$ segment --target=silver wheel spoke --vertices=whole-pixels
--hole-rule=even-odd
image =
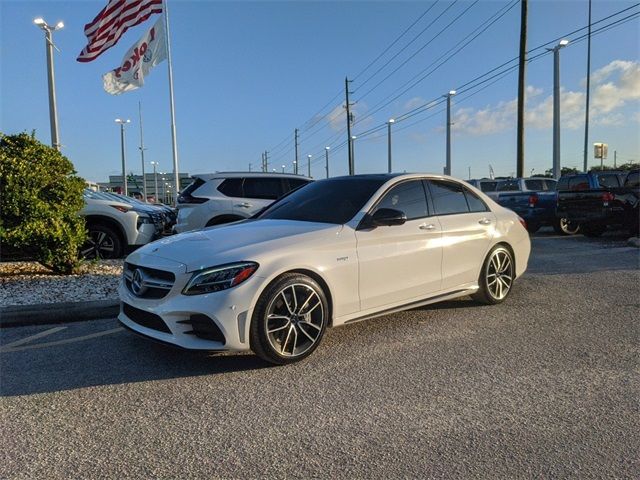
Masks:
[[[297,298],[295,290],[295,285],[291,285],[293,300],[293,310],[291,310],[295,313],[298,310],[297,305],[298,305]]]
[[[318,298],[318,302],[306,312],[305,311],[305,315],[307,315],[314,311],[321,303],[319,299]]]
[[[99,232],[97,241],[100,245],[103,242],[106,235],[104,232]]]
[[[289,314],[293,315],[294,313],[294,312],[290,307],[285,294],[284,291],[281,291],[280,294],[282,297],[284,301],[286,307],[289,313]]]
[[[307,321],[299,322],[302,324],[308,325],[319,331],[321,330],[321,327],[318,326],[312,323]]]
[[[286,337],[285,341],[282,343],[281,348],[281,352],[282,354],[286,354],[285,349],[291,334],[291,329],[294,327],[290,325],[289,330]]]
[[[299,329],[311,342],[315,342],[316,339],[314,338],[302,328],[302,325],[306,323],[302,322],[298,324]]]
[[[286,324],[280,327],[274,328],[266,331],[269,333],[271,333],[282,330],[290,326],[290,323],[286,323]]]
[[[311,299],[315,296],[315,292],[312,291],[301,307],[297,310],[297,313],[300,314],[308,304]]]

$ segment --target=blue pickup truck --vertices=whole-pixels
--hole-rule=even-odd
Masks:
[[[578,233],[579,227],[569,223],[565,219],[556,217],[557,194],[556,189],[556,180],[549,178],[532,178],[514,178],[498,181],[494,192],[485,192],[489,196],[499,204],[514,211],[526,221],[528,232],[533,233],[543,226],[552,226],[558,234],[571,235]]]

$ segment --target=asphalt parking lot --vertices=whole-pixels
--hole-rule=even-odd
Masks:
[[[400,313],[328,331],[322,346],[306,361],[289,367],[269,367],[251,355],[211,355],[185,352],[149,342],[123,331],[114,319],[36,327],[13,328],[0,330],[0,478],[188,477],[211,478],[418,478],[519,477],[638,478],[640,474],[640,385],[639,364],[640,250],[626,246],[626,236],[611,235],[598,239],[560,237],[543,232],[535,236],[529,270],[517,283],[507,303],[487,308],[466,299]]]

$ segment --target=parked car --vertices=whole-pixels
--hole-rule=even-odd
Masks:
[[[332,178],[311,183],[279,199],[251,221],[229,224],[165,238],[132,253],[126,260],[119,295],[122,302],[119,321],[129,329],[144,336],[189,349],[245,351],[251,350],[270,363],[283,364],[298,361],[311,354],[320,342],[327,327],[343,325],[389,313],[468,295],[485,304],[499,304],[509,296],[514,280],[526,271],[530,248],[529,236],[519,215],[498,205],[479,190],[453,178],[437,175],[405,174],[374,174]]]
[[[484,179],[475,179],[469,180],[466,182],[485,193],[490,192],[494,192],[496,189],[498,183],[497,179],[482,178]]]
[[[577,233],[578,227],[571,225],[564,220],[556,217],[557,194],[555,190],[556,180],[549,178],[534,177],[530,178],[511,178],[498,181],[494,192],[487,192],[488,195],[501,205],[514,211],[526,221],[528,232],[533,233],[543,226],[552,226],[557,233],[569,235]]]
[[[146,212],[151,217],[156,228],[157,234],[159,234],[164,231],[167,220],[165,212],[152,204],[146,203],[133,197],[131,197],[111,192],[98,192],[102,195],[131,205],[136,208],[141,212]]]
[[[179,233],[249,218],[268,205],[285,194],[310,182],[308,178],[290,174],[260,173],[248,173],[223,173],[196,175],[192,183],[183,190],[178,198],[178,214],[175,231]]]
[[[627,229],[635,234],[639,229],[639,212],[638,207],[640,195],[639,176],[639,170],[627,172],[605,171],[563,176],[558,183],[558,194],[557,215],[564,217],[574,224],[579,224],[585,236],[599,236],[609,227],[621,227]]]
[[[121,201],[98,192],[87,189],[83,192],[85,205],[79,214],[85,218],[88,234],[88,241],[81,249],[81,257],[89,259],[108,259],[121,258],[127,251],[148,243],[157,237],[157,228],[148,212]]]

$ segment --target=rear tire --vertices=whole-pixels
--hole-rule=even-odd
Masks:
[[[113,259],[122,258],[124,251],[123,242],[119,234],[113,229],[105,225],[99,224],[89,224],[87,227],[88,236],[87,240],[80,250],[80,256],[84,259]]]
[[[488,254],[484,262],[478,279],[479,289],[476,293],[470,296],[475,300],[481,303],[489,305],[493,305],[501,303],[507,298],[512,289],[513,283],[515,279],[515,264],[512,253],[503,245],[497,245]]]
[[[282,365],[297,362],[309,356],[320,344],[328,323],[329,315],[328,302],[322,288],[311,278],[303,274],[290,273],[283,275],[270,284],[261,295],[257,303],[252,317],[250,329],[250,347],[257,356],[271,364]]]
[[[553,225],[554,230],[557,234],[564,235],[574,235],[580,232],[581,228],[579,224],[574,224],[570,222],[565,218],[557,218]]]

